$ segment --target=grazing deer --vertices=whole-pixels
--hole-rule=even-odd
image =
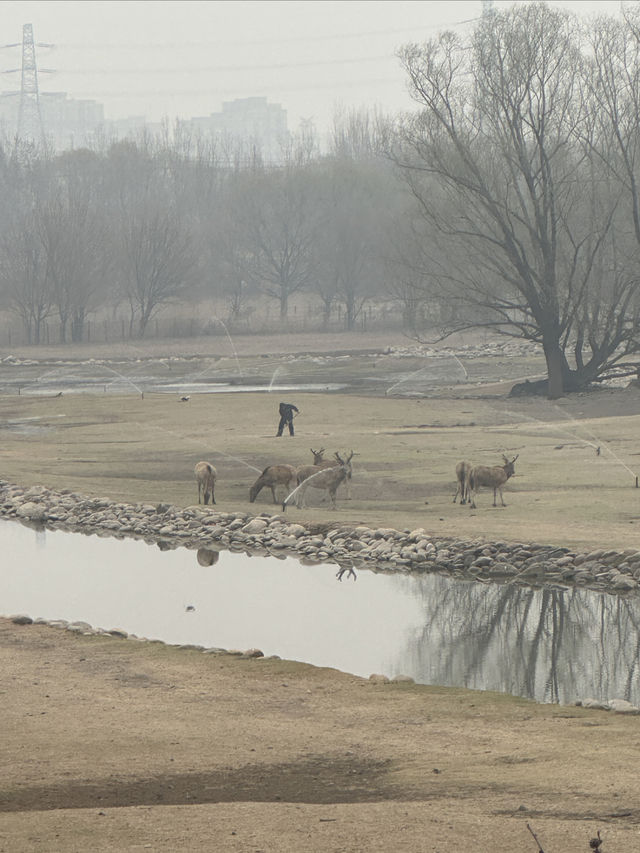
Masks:
[[[457,489],[453,499],[454,504],[459,493],[460,495],[460,505],[465,504],[469,498],[469,475],[472,468],[472,464],[466,461],[460,461],[456,466]]]
[[[476,508],[475,500],[475,496],[480,487],[493,488],[494,497],[493,506],[497,506],[496,501],[496,492],[500,493],[501,502],[503,507],[507,505],[503,501],[502,487],[511,476],[513,476],[515,471],[514,466],[519,454],[510,460],[503,454],[504,465],[491,467],[483,466],[472,466],[468,479],[471,499],[470,508]]]
[[[310,448],[313,458],[313,466],[324,468],[329,468],[336,467],[336,462],[329,460],[324,460],[323,455],[326,449],[322,448],[316,451]],[[348,474],[345,480],[346,498],[347,500],[351,500],[352,467],[350,466]]]
[[[354,454],[352,450],[345,460],[338,453],[334,454],[338,464],[330,468],[321,468],[317,466],[304,466],[298,469],[297,480],[298,484],[296,504],[300,509],[306,507],[304,502],[307,489],[311,487],[328,491],[331,502],[332,509],[336,509],[336,493],[338,486],[346,480],[351,470],[351,460]],[[282,510],[286,511],[286,498]]]
[[[198,486],[198,502],[201,503],[201,496],[203,496],[205,505],[207,505],[210,497],[212,505],[216,503],[214,495],[214,490],[217,473],[215,467],[208,462],[201,461],[196,464],[194,471]]]
[[[255,502],[257,496],[263,487],[267,487],[271,489],[274,504],[277,503],[275,488],[279,485],[285,486],[288,493],[291,488],[295,487],[297,480],[297,472],[294,466],[286,464],[275,465],[267,466],[256,481],[251,487],[249,495],[250,502]]]

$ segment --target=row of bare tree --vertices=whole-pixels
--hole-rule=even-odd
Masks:
[[[353,152],[316,157],[300,148],[290,151],[278,167],[266,167],[257,155],[247,164],[223,162],[214,145],[203,146],[178,131],[170,140],[144,139],[109,144],[103,151],[83,149],[52,156],[6,145],[0,153],[0,298],[4,306],[20,317],[32,343],[40,343],[43,324],[50,316],[59,320],[62,340],[81,340],[85,322],[91,313],[126,306],[130,335],[143,336],[152,318],[170,302],[208,298],[225,301],[230,322],[240,324],[257,294],[276,300],[283,323],[288,317],[290,297],[304,290],[314,296],[326,321],[338,305],[347,329],[353,328],[367,300],[390,296],[385,289],[390,208],[399,205],[403,190],[393,179],[391,164],[378,154],[354,156]]]
[[[257,293],[277,301],[284,322],[294,293],[312,293],[326,321],[339,305],[350,330],[369,299],[392,298],[402,303],[407,327],[418,336],[427,323],[440,338],[465,327],[486,327],[539,344],[546,358],[550,397],[638,368],[640,342],[640,7],[625,4],[621,14],[583,21],[565,10],[534,2],[499,11],[489,8],[468,36],[446,32],[424,44],[408,44],[398,53],[418,108],[402,117],[381,117],[365,111],[337,117],[328,153],[321,154],[309,133],[290,144],[277,167],[263,165],[257,152],[246,161],[224,155],[211,141],[191,137],[179,124],[164,135],[49,156],[28,154],[9,144],[0,153],[0,300],[20,316],[34,343],[47,316],[59,317],[63,337],[80,338],[87,316],[99,308],[127,305],[131,335],[142,335],[156,313],[173,300],[224,298],[233,324],[246,318]]]

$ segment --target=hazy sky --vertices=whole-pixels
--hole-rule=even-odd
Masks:
[[[0,72],[21,68],[21,44],[23,23],[32,23],[36,42],[56,45],[36,48],[41,92],[65,91],[70,97],[96,99],[104,104],[106,118],[113,119],[144,114],[150,121],[206,115],[220,110],[223,101],[262,94],[287,109],[290,129],[296,129],[301,118],[312,118],[320,131],[327,130],[336,107],[366,107],[394,110],[410,107],[405,80],[395,55],[399,46],[411,41],[423,41],[445,28],[465,29],[482,13],[481,0],[206,0],[14,0],[0,0]],[[557,2],[583,16],[604,11],[616,14],[620,4],[614,0]],[[20,73],[2,73],[0,87],[4,92],[20,88]],[[494,2],[496,8],[513,5],[509,2]]]

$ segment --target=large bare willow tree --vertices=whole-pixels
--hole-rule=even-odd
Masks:
[[[467,325],[487,325],[507,334],[540,343],[547,361],[547,393],[552,399],[602,378],[640,348],[637,261],[627,187],[594,148],[614,145],[615,130],[610,123],[594,122],[593,82],[597,63],[577,19],[572,14],[536,2],[485,15],[467,40],[447,32],[424,45],[407,45],[399,54],[420,110],[401,120],[395,158],[419,204],[425,226],[431,277],[437,276],[445,299],[457,300],[467,309],[451,313],[458,321],[444,332]]]

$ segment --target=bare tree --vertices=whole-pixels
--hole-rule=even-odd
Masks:
[[[268,296],[278,301],[281,320],[287,320],[290,297],[308,286],[315,279],[317,258],[314,249],[320,222],[316,195],[313,191],[315,179],[313,170],[305,167],[299,168],[288,164],[285,168],[277,170],[254,170],[235,177],[243,184],[238,188],[242,198],[242,209],[237,207],[247,243],[246,261],[247,279],[257,286]]]
[[[37,217],[33,210],[15,212],[13,223],[0,234],[0,276],[4,298],[10,310],[21,319],[29,343],[38,344],[42,342],[43,325],[48,317],[52,314],[54,303],[53,287],[48,268],[46,249],[37,236]]]
[[[352,330],[367,301],[380,292],[382,284],[381,243],[385,230],[383,224],[386,220],[386,205],[390,202],[385,163],[372,159],[355,160],[348,156],[328,158],[323,165],[323,226],[318,241],[319,264],[322,272],[318,283],[313,288],[319,293],[326,310],[333,302],[344,304],[346,329]]]
[[[87,152],[80,151],[66,156],[55,163],[51,181],[45,197],[40,201],[38,209],[38,234],[46,253],[48,270],[52,286],[53,299],[60,319],[60,342],[66,342],[69,323],[72,341],[81,341],[87,316],[105,301],[105,285],[110,266],[109,229],[101,199],[101,181],[98,169],[90,168],[89,174],[85,173]]]
[[[555,398],[596,378],[616,346],[614,330],[636,322],[626,309],[633,300],[634,283],[627,275],[623,289],[605,288],[596,280],[597,265],[610,241],[618,197],[614,186],[601,191],[601,173],[580,137],[590,115],[584,91],[585,63],[577,20],[570,14],[537,2],[484,16],[467,44],[449,32],[423,46],[409,45],[400,54],[421,112],[401,124],[402,149],[395,156],[434,235],[433,264],[443,286],[480,310],[480,323],[541,344],[547,363],[549,397]],[[571,364],[571,350],[576,353],[577,319],[592,333],[581,338],[590,355]],[[596,303],[601,309],[597,318],[591,314]]]
[[[184,209],[180,209],[166,159],[155,152],[151,141],[144,138],[136,143],[128,141],[111,146],[107,158],[107,171],[109,211],[113,228],[115,250],[114,273],[120,294],[129,307],[129,333],[144,336],[150,322],[162,307],[183,297],[199,275],[200,257],[193,238],[193,220]]]
[[[146,203],[124,214],[121,224],[119,238],[120,253],[118,266],[122,291],[130,309],[130,333],[143,337],[150,321],[163,306],[177,299],[190,284],[198,269],[198,261],[189,233],[172,207],[165,207],[157,200],[146,199]]]

